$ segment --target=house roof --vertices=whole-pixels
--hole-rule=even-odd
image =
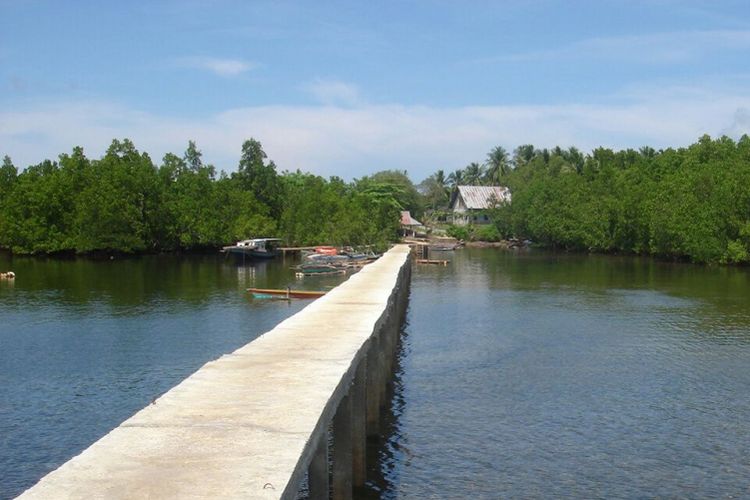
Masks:
[[[401,211],[401,225],[408,226],[421,226],[422,224],[411,216],[410,211]]]
[[[454,209],[456,198],[460,195],[468,209],[485,209],[492,208],[493,205],[499,202],[509,202],[511,198],[510,190],[506,187],[498,186],[458,186],[452,197],[450,205]]]

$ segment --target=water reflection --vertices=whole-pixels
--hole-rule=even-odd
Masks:
[[[316,289],[338,283],[342,277],[296,281],[290,260],[239,263],[216,256],[152,256],[111,260],[22,258],[0,255],[0,269],[13,269],[18,276],[13,287],[0,283],[0,488],[0,499],[14,496],[77,453],[205,363],[243,345],[306,305],[305,301],[288,302],[252,300],[244,290],[250,286],[281,288],[291,285],[296,288]]]
[[[401,359],[400,397],[391,454],[385,454],[385,498],[628,497],[745,496],[750,472],[750,322],[747,306],[750,289],[747,270],[703,267],[633,258],[505,252],[468,249],[456,253],[449,268],[420,266],[414,273],[410,306],[409,349]]]
[[[357,498],[369,499],[390,498],[389,495],[398,479],[399,466],[408,461],[409,453],[407,437],[401,433],[400,417],[404,413],[406,406],[404,393],[402,360],[410,352],[408,333],[409,327],[407,319],[401,326],[394,369],[394,375],[387,387],[386,397],[389,403],[381,414],[381,432],[378,438],[368,438],[367,449],[367,482],[365,488],[355,493]]]

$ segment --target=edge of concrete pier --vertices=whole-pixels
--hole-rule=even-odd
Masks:
[[[204,366],[79,454],[48,475],[19,497],[24,499],[73,498],[295,498],[306,476],[311,498],[347,498],[366,481],[367,436],[378,436],[381,412],[386,403],[386,386],[391,380],[401,322],[405,316],[411,272],[410,249],[405,245],[398,245],[324,296],[250,343]]]

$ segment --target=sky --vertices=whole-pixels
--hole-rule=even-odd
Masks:
[[[236,170],[243,140],[256,137],[280,170],[300,170],[352,179],[385,169],[406,170],[416,183],[439,169],[451,172],[474,161],[482,163],[493,146],[502,146],[510,152],[519,145],[577,147],[587,152],[596,147],[682,147],[694,142],[702,135],[739,137],[750,132],[750,2],[746,0],[627,0],[383,1],[371,2],[333,1],[64,1],[0,0],[0,155],[8,154],[20,169],[81,146],[90,158],[100,157],[114,138],[129,138],[158,164],[166,152],[182,153],[193,139],[207,162],[228,173]]]

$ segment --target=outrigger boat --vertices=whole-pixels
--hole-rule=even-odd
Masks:
[[[282,239],[274,238],[258,238],[239,241],[234,245],[222,247],[222,252],[255,258],[268,259],[279,255],[278,244]]]
[[[341,252],[332,247],[317,247],[315,252],[303,255],[303,263],[293,268],[295,270],[298,277],[305,276],[321,276],[343,274],[350,270],[359,270],[365,265],[377,259],[379,256],[372,253],[356,253],[350,248],[345,251]]]
[[[345,274],[348,267],[323,263],[306,263],[293,268],[298,275],[309,276],[317,276],[341,274]]]
[[[312,299],[322,297],[327,292],[321,291],[290,290],[290,288],[282,289],[273,289],[249,288],[246,291],[252,293],[255,298],[264,298],[268,297],[288,299],[292,298],[305,299]]]

